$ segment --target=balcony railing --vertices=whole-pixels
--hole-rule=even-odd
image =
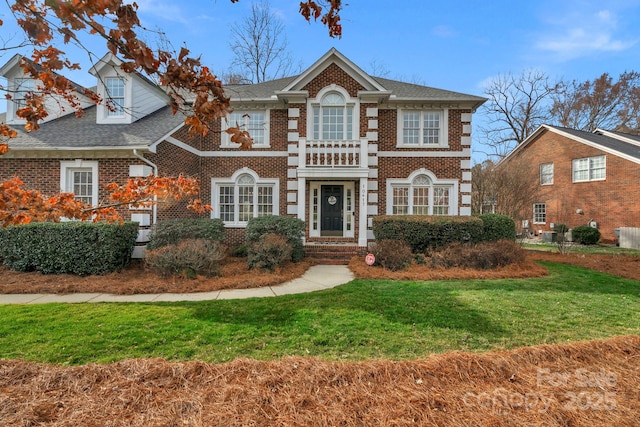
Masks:
[[[367,146],[366,141],[354,140],[344,140],[334,141],[320,140],[309,141],[301,139],[299,145],[299,149],[300,167],[317,168],[367,168]]]

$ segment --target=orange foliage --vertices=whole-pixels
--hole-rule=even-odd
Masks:
[[[2,227],[45,221],[59,222],[62,218],[98,221],[102,220],[110,222],[123,221],[117,207],[127,205],[135,208],[148,207],[160,202],[193,198],[188,204],[188,208],[198,213],[210,211],[211,207],[194,198],[199,193],[199,185],[196,179],[182,176],[174,177],[158,177],[151,175],[145,178],[131,178],[125,185],[109,184],[106,189],[110,193],[107,202],[96,206],[89,205],[81,202],[71,193],[64,193],[51,197],[46,197],[38,191],[23,188],[24,184],[17,176],[0,184],[0,223]]]
[[[80,68],[79,64],[71,62],[58,47],[57,37],[61,36],[63,43],[78,42],[77,32],[86,32],[103,38],[109,51],[123,60],[121,67],[127,73],[140,72],[157,79],[166,89],[171,99],[169,103],[175,113],[180,111],[186,115],[186,122],[191,133],[206,134],[210,121],[225,115],[229,107],[229,98],[225,96],[221,82],[207,67],[201,64],[199,57],[191,57],[189,50],[183,47],[179,53],[151,49],[138,35],[142,29],[137,13],[137,3],[127,4],[120,0],[49,1],[33,0],[16,0],[11,4],[11,10],[21,28],[34,47],[30,60],[22,63],[25,72],[42,83],[37,93],[31,94],[26,107],[17,112],[18,116],[26,119],[30,130],[37,130],[39,121],[46,117],[46,112],[42,107],[43,97],[52,94],[60,95],[81,115],[82,108],[69,80],[56,73],[64,69],[75,70]],[[342,32],[339,15],[342,8],[341,0],[313,1],[300,2],[300,13],[306,19],[319,19],[328,28],[330,37],[340,37]],[[194,103],[187,103],[184,95],[186,91],[194,96]],[[84,92],[95,102],[101,102],[100,96]],[[110,28],[102,24],[109,21],[114,25]],[[241,141],[241,148],[247,148],[246,144]],[[233,4],[239,0],[230,0]]]

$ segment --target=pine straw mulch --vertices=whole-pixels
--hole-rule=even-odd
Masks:
[[[80,426],[396,426],[420,425],[467,426],[637,426],[640,403],[640,336],[626,336],[597,341],[560,345],[546,345],[480,354],[457,352],[435,355],[423,360],[398,361],[331,362],[313,358],[291,357],[276,361],[237,360],[223,364],[196,362],[175,363],[159,359],[133,359],[104,365],[96,364],[68,367],[0,359],[0,425],[61,427]]]
[[[220,276],[210,278],[199,276],[194,279],[177,277],[162,278],[151,272],[140,262],[133,263],[122,271],[99,276],[80,276],[64,274],[56,275],[44,275],[37,272],[15,272],[0,265],[0,293],[6,294],[25,293],[47,293],[58,294],[81,293],[106,293],[123,295],[157,293],[185,293],[208,292],[226,289],[240,289],[273,286],[296,278],[304,274],[311,264],[307,259],[297,263],[291,263],[276,269],[272,274],[260,269],[248,270],[246,258],[229,257],[224,262]]]
[[[381,267],[371,267],[366,264],[362,257],[355,257],[350,260],[349,266],[350,270],[354,273],[355,277],[363,279],[379,279],[402,280],[412,281],[419,280],[452,280],[460,279],[464,280],[483,279],[520,278],[538,277],[543,276],[548,274],[547,270],[534,262],[528,257],[524,262],[512,264],[507,266],[489,270],[482,270],[458,268],[433,268],[427,265],[412,264],[410,267],[404,270],[394,271],[388,270]]]
[[[532,250],[528,252],[527,259],[535,261],[545,261],[568,264],[587,268],[634,280],[640,280],[640,256],[626,255],[621,254],[617,255],[568,253],[564,254]]]

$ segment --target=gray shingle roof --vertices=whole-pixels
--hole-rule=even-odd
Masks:
[[[386,89],[391,91],[396,98],[420,101],[470,102],[479,105],[487,99],[477,96],[430,87],[382,78],[375,77],[374,79],[382,86]],[[232,85],[225,85],[225,94],[235,100],[243,100],[266,99],[272,97],[278,91],[282,90],[299,76],[292,76],[256,84]]]
[[[41,124],[40,129],[32,132],[26,132],[23,126],[17,125],[11,126],[18,131],[18,136],[10,140],[9,144],[12,149],[76,148],[80,149],[93,147],[120,148],[130,148],[147,146],[155,142],[183,123],[185,117],[180,114],[173,115],[170,107],[164,107],[149,115],[131,124],[96,124],[96,106],[85,108],[85,116],[77,119],[74,114],[69,114],[58,119]]]
[[[549,128],[553,128],[571,135],[588,141],[605,149],[612,150],[636,159],[640,161],[640,146],[629,143],[622,140],[606,136],[600,133],[595,133],[567,128],[548,125]],[[629,134],[616,133],[627,138],[637,139],[639,138]]]

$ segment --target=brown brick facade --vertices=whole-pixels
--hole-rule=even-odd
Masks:
[[[561,223],[571,227],[585,225],[590,221],[597,222],[602,235],[602,242],[614,242],[616,238],[614,229],[620,227],[640,227],[640,165],[633,162],[576,141],[551,131],[546,131],[520,153],[537,172],[543,163],[553,163],[554,167],[553,185],[539,185],[536,203],[546,203],[547,219],[546,224],[533,224],[533,217],[528,218],[535,230],[549,231],[551,223]],[[606,179],[601,181],[572,182],[572,159],[606,155]],[[579,208],[583,214],[575,213]]]

